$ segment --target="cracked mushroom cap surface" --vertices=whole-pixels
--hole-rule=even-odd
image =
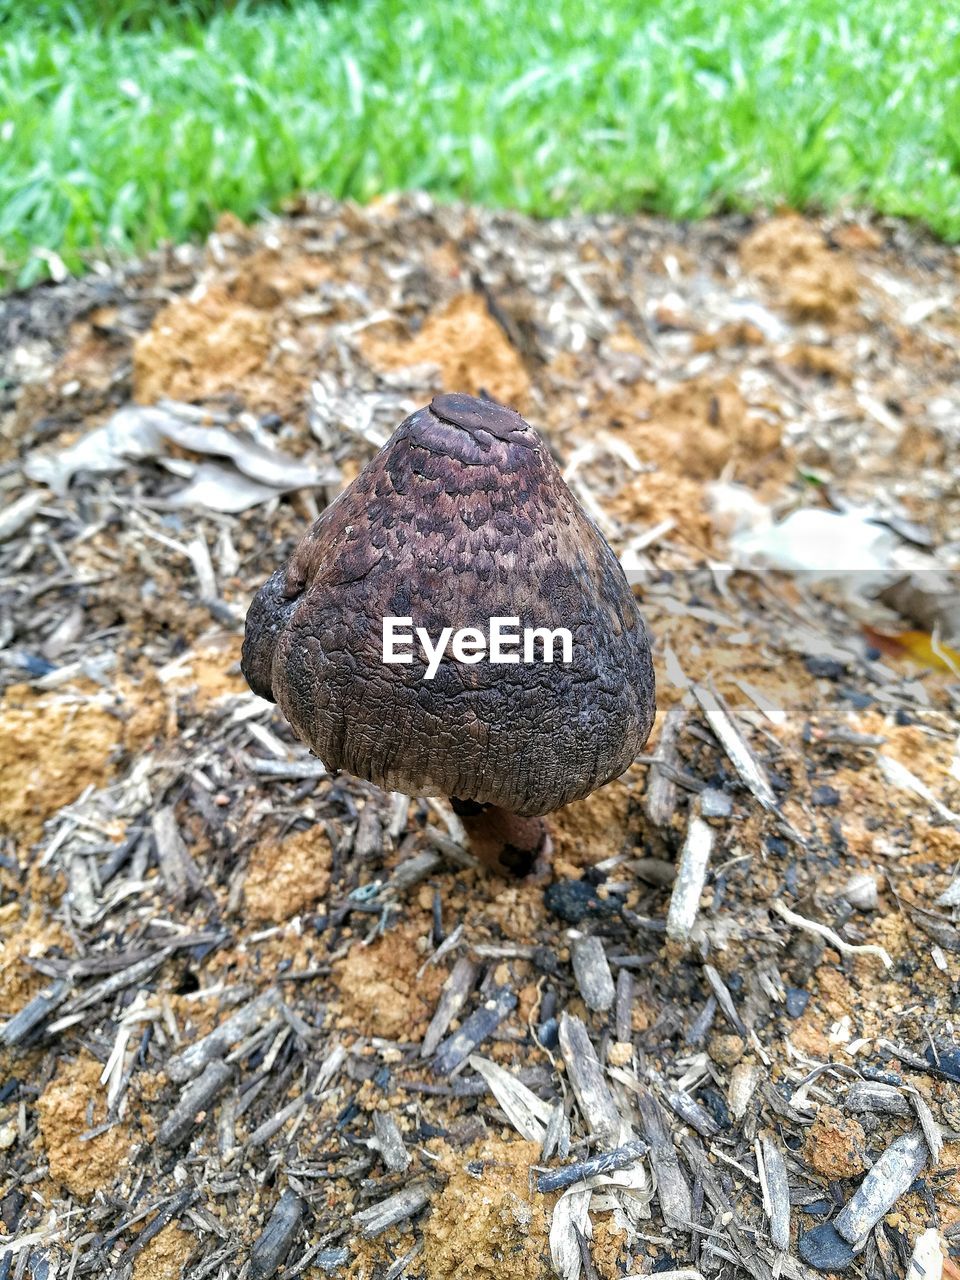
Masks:
[[[272,575],[253,600],[246,619],[242,671],[254,692],[277,702],[298,735],[330,769],[342,769],[388,789],[412,795],[441,795],[498,806],[518,815],[541,815],[584,796],[624,772],[645,744],[656,710],[650,646],[631,589],[611,548],[573,496],[542,439],[516,412],[491,402],[460,394],[444,394],[403,421],[386,444],[307,532],[287,564]],[[383,661],[383,617],[410,618],[435,641],[444,628],[476,628],[488,635],[491,617],[519,618],[519,628],[567,628],[573,637],[572,663],[540,661],[508,664],[458,662],[448,646],[433,680],[425,680],[426,658],[415,638],[412,664],[387,665]]]

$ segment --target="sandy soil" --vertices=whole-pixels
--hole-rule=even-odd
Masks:
[[[917,1235],[936,1227],[950,1271],[960,1246],[957,894],[939,903],[960,866],[960,688],[952,620],[913,595],[902,609],[763,575],[717,576],[748,498],[778,518],[800,507],[868,508],[911,548],[948,566],[960,545],[960,283],[957,253],[896,222],[727,219],[688,228],[648,219],[545,223],[403,198],[364,210],[320,201],[254,230],[225,217],[210,243],[0,302],[0,510],[0,575],[0,1019],[50,997],[31,1031],[0,1050],[0,1232],[16,1275],[247,1275],[462,1278],[616,1277],[694,1266],[705,1276],[812,1276],[801,1238],[845,1204],[891,1141],[923,1120],[946,1142],[878,1224],[846,1275],[904,1277]],[[665,822],[649,818],[650,763],[551,819],[555,854],[546,881],[507,882],[452,858],[442,812],[315,769],[275,710],[249,694],[237,667],[243,615],[253,592],[405,413],[442,388],[484,392],[517,405],[542,432],[615,548],[644,566],[643,609],[655,642],[660,708],[651,754],[673,707],[682,725],[671,764],[680,784]],[[552,1019],[581,1018],[615,1097],[624,1139],[652,1139],[623,1075],[659,1092],[699,1230],[671,1222],[647,1160],[626,1183],[594,1188],[575,1261],[551,1259],[550,1225],[570,1207],[535,1186],[536,1170],[585,1158],[598,1144]],[[169,401],[194,405],[198,425],[281,450],[292,478],[244,509],[224,510],[251,477],[216,450],[134,443],[108,470],[57,471],[57,459],[123,407]],[[472,965],[446,1036],[504,989],[516,1002],[476,1049],[564,1113],[569,1154],[542,1154],[469,1063],[451,1077],[420,1051],[455,964]],[[725,796],[694,933],[684,941],[663,936],[677,862],[703,785]],[[762,808],[710,728],[691,685],[716,690],[775,790],[775,807]],[[777,1259],[755,1154],[761,1137],[782,1148],[792,1197],[790,1250]],[[171,1136],[164,1128],[200,1071],[178,1066],[184,1052],[234,1015],[242,1020],[211,1057],[225,1073]],[[572,968],[581,933],[600,936],[619,991],[615,1008],[590,1009]],[[411,1212],[373,1233],[363,1211],[410,1187],[425,1189]],[[851,1085],[881,1079],[898,1090],[893,1111],[858,1110]],[[714,1120],[709,1137],[669,1110],[667,1082]],[[211,463],[216,503],[181,505],[177,492]],[[826,938],[784,921],[776,902],[832,931]],[[408,1160],[390,1158],[384,1116]],[[311,466],[328,477],[318,486],[295,479]],[[891,759],[922,791],[891,780]],[[708,965],[733,1005],[718,1003]],[[564,916],[571,893],[587,913]]]

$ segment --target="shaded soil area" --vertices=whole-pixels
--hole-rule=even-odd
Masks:
[[[405,197],[363,209],[314,200],[252,230],[225,218],[207,243],[0,300],[0,1275],[131,1277],[311,1276],[605,1280],[692,1267],[706,1277],[906,1276],[914,1249],[931,1248],[955,1277],[960,1255],[960,1048],[955,1033],[960,984],[960,593],[960,257],[897,222],[723,219],[687,227],[651,219],[530,220]],[[485,393],[517,406],[549,441],[573,490],[636,576],[656,658],[660,714],[647,753],[622,779],[549,818],[554,849],[544,877],[508,882],[476,866],[445,803],[395,796],[321,767],[238,672],[244,613],[254,592],[405,415],[441,389]],[[737,569],[739,550],[799,511],[846,517],[883,539],[884,580]],[[888,1152],[899,1141],[914,1163],[900,1186]],[[688,881],[705,841],[707,872]],[[567,1184],[537,1180],[575,1165]]]

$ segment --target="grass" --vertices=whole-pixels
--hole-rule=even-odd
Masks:
[[[573,210],[661,211],[682,218],[776,202],[812,208],[848,202],[921,219],[947,239],[960,240],[960,9],[950,0],[604,0],[330,0],[289,0],[284,4],[159,3],[155,0],[79,0],[73,5],[0,0],[0,266],[9,282],[29,283],[62,261],[73,270],[102,248],[127,252],[204,233],[223,209],[247,218],[300,190],[319,189],[363,201],[383,191],[412,188],[548,215]]]

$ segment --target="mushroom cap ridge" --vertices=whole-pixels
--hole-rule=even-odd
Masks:
[[[454,796],[525,815],[541,815],[588,794],[625,771],[646,742],[656,710],[650,646],[631,590],[612,549],[573,497],[543,441],[518,414],[495,403],[459,394],[444,394],[403,421],[383,448],[309,530],[290,559],[258,592],[247,615],[241,669],[255,692],[278,703],[295,730],[325,764],[406,794]],[[443,628],[477,628],[487,635],[491,617],[516,617],[524,627],[568,628],[573,638],[573,661],[525,664],[459,663],[447,651],[431,681],[418,643],[410,665],[382,663],[383,617],[410,617],[436,641]]]

